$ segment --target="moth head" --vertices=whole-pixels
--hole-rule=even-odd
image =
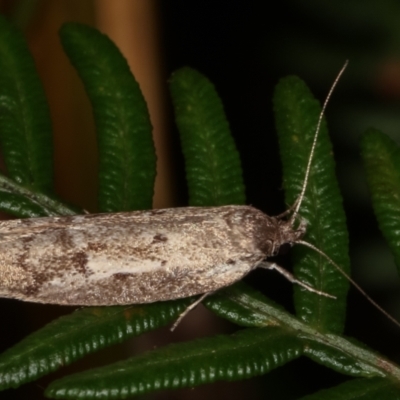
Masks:
[[[287,244],[291,246],[296,243],[300,241],[304,236],[307,228],[307,224],[306,220],[301,218],[299,223],[297,227],[294,227],[293,223],[289,220],[290,221],[283,220],[279,220],[280,224],[280,237],[279,239],[280,245]]]
[[[255,233],[255,236],[258,248],[263,252],[266,257],[274,256],[278,254],[282,245],[289,245],[291,246],[301,240],[306,231],[306,223],[302,220],[295,230],[290,222],[279,218],[263,215],[263,220],[258,221],[257,227],[259,227]]]

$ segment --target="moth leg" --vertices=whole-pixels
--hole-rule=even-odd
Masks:
[[[272,270],[275,270],[281,274],[288,280],[292,283],[297,284],[309,291],[323,296],[331,298],[336,299],[336,297],[322,291],[320,291],[305,283],[295,278],[294,275],[282,267],[275,263],[266,262],[262,262],[259,266],[259,267]]]
[[[212,294],[214,292],[209,292],[205,293],[195,301],[191,304],[180,314],[178,318],[174,323],[170,329],[171,332],[174,331],[179,324],[186,315],[199,304],[208,296]]]

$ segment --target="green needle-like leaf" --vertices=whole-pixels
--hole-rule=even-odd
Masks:
[[[300,217],[307,222],[307,232],[305,239],[333,259],[345,272],[349,273],[348,239],[342,202],[334,172],[334,160],[325,122],[322,123],[305,197],[300,210]],[[304,180],[306,166],[308,161],[320,111],[320,107],[304,83],[296,77],[287,77],[278,83],[274,97],[274,106],[284,174],[284,185],[287,204],[293,205],[300,193]],[[348,283],[338,270],[323,257],[314,251],[297,245],[293,250],[295,262],[295,273],[298,279],[317,289],[337,297],[333,299],[315,294],[298,287],[295,288],[295,300],[296,312],[303,320],[320,329],[338,333],[342,332],[344,324]]]
[[[353,340],[350,342],[345,342],[344,338],[337,348],[331,343],[323,342],[318,340],[314,341],[311,339],[308,343],[305,340],[305,347],[304,354],[314,361],[331,369],[340,373],[356,377],[373,377],[379,375],[377,369],[372,365],[368,365],[367,360],[357,355],[347,352],[349,346],[355,345],[359,347],[356,352],[363,352],[363,346]],[[330,336],[331,339],[337,337]],[[368,353],[367,349],[364,353]],[[326,340],[329,337],[325,337]]]
[[[119,399],[156,390],[189,387],[221,380],[237,380],[263,374],[301,355],[302,349],[301,343],[287,331],[279,328],[270,328],[266,329],[246,329],[229,336],[219,336],[168,346],[132,359],[84,373],[69,376],[52,383],[45,392],[47,396],[57,399],[97,399],[101,396],[110,399]]]
[[[266,297],[243,282],[237,282],[237,283],[225,289],[220,290],[216,294],[211,296],[204,301],[204,305],[211,310],[217,315],[226,319],[240,326],[253,327],[258,327],[275,326],[280,325],[280,321],[273,314],[264,312],[258,309],[255,305],[257,303],[265,305],[283,312],[283,308]]]
[[[148,209],[152,207],[152,202],[156,165],[155,151],[152,136],[152,128],[146,104],[138,84],[134,78],[125,59],[112,41],[97,30],[81,24],[69,23],[62,27],[60,33],[62,44],[70,60],[77,70],[84,84],[92,105],[96,125],[99,154],[99,208],[101,212],[110,212]]]
[[[35,65],[22,34],[3,17],[0,16],[0,137],[2,152],[7,168],[9,176],[17,182],[32,189],[47,192],[52,192],[53,177],[51,123],[48,108],[43,89],[36,71]]]
[[[308,396],[302,397],[301,400],[400,400],[400,388],[397,387],[389,381],[381,378],[372,378],[370,379],[357,379],[348,381],[333,388],[323,390]]]
[[[76,209],[72,208],[57,200],[40,192],[33,191],[30,189],[0,174],[0,203],[3,211],[7,212],[19,217],[59,216],[60,215],[73,215],[80,212]]]
[[[367,175],[368,185],[371,193],[373,206],[380,228],[390,247],[395,259],[399,274],[400,274],[400,149],[398,145],[386,135],[375,129],[369,129],[363,136],[361,144],[362,148],[362,154]]]
[[[0,190],[0,211],[6,212],[18,217],[23,218],[29,218],[42,217],[47,216],[46,212],[36,203],[31,201],[25,197]]]
[[[189,194],[189,203],[193,206],[216,206],[230,204],[245,204],[245,192],[239,155],[229,129],[229,125],[224,112],[222,103],[212,83],[200,73],[190,68],[186,67],[173,73],[170,82],[170,89],[175,111],[175,117],[180,133],[182,149],[185,157],[185,165]],[[233,311],[220,304],[224,296],[217,299],[214,296],[204,303],[211,309],[225,310],[230,316]],[[248,317],[252,321],[251,311],[241,308],[236,317],[245,321]],[[250,326],[254,326],[251,322],[247,322]]]
[[[57,319],[38,331],[29,336],[9,350],[0,355],[0,390],[12,387],[17,387],[24,383],[29,382],[69,364],[86,355],[97,351],[110,345],[122,342],[128,338],[159,328],[175,320],[193,299],[189,300],[130,306],[100,307],[85,308],[77,311],[70,315]]]
[[[264,327],[269,326],[280,326],[295,332],[301,339],[304,346],[304,354],[313,360],[338,372],[357,377],[369,377],[390,375],[396,380],[400,380],[400,370],[393,364],[379,354],[375,354],[365,346],[358,343],[353,339],[347,339],[335,334],[322,333],[308,324],[301,321],[255,291],[247,287],[242,283],[238,283],[224,290],[219,294],[215,295],[213,300],[208,300],[210,308],[219,315],[239,325]]]
[[[227,122],[221,101],[212,83],[198,72],[190,68],[186,67],[175,72],[170,79],[170,90],[174,105],[176,122],[180,133],[182,148],[184,154],[187,180],[189,191],[189,203],[193,206],[214,206],[230,204],[245,204],[245,196],[240,159]]]

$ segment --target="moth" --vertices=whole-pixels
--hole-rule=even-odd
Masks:
[[[5,221],[0,222],[0,296],[32,302],[87,306],[139,304],[202,295],[182,315],[179,319],[208,295],[241,279],[256,267],[275,269],[293,282],[319,294],[329,296],[296,279],[287,271],[275,264],[263,261],[276,254],[282,245],[302,244],[312,248],[324,256],[350,280],[348,276],[331,260],[312,245],[302,240],[306,230],[306,224],[298,215],[305,192],[323,113],[330,96],[346,65],[340,71],[328,95],[319,118],[300,196],[291,211],[289,220],[285,216],[271,217],[250,206],[190,207],[106,214],[90,214],[74,216],[41,218]],[[387,315],[378,305],[368,298],[376,306]]]
[[[302,227],[294,231],[286,221],[268,216],[251,206],[223,206],[219,207],[190,207],[106,214],[91,214],[74,216],[41,218],[5,221],[0,224],[0,296],[20,299],[26,301],[67,305],[85,305],[90,306],[144,303],[174,299],[212,292],[238,281],[261,263],[265,258],[276,254],[282,244],[297,242],[306,230]]]

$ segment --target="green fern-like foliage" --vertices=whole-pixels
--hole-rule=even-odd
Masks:
[[[348,240],[341,197],[335,177],[332,150],[325,121],[322,122],[305,198],[301,210],[301,217],[306,220],[308,226],[306,240],[312,243],[330,257],[348,273],[350,268],[348,253]],[[304,168],[298,168],[299,165],[307,165],[310,150],[314,136],[320,109],[318,102],[312,98],[310,91],[302,81],[296,77],[287,77],[279,82],[275,90],[274,103],[277,129],[279,136],[281,155],[284,173],[284,185],[287,204],[294,204],[301,189],[304,178]],[[294,250],[296,275],[303,281],[320,290],[335,296],[335,300],[306,291],[302,288],[295,287],[295,305],[298,316],[312,325],[320,329],[342,334],[344,324],[348,283],[341,273],[322,257],[315,257],[314,251],[298,246]]]
[[[400,148],[394,141],[384,134],[376,129],[370,128],[364,135],[361,142],[363,158],[374,209],[380,228],[386,239],[394,256],[399,273],[400,271]]]
[[[209,297],[204,303],[213,312],[240,327],[233,335],[221,335],[168,346],[110,365],[67,376],[52,382],[45,391],[46,397],[58,399],[121,399],[158,390],[191,387],[220,380],[233,381],[261,375],[302,356],[355,379],[306,397],[322,399],[400,399],[400,369],[388,360],[355,341],[341,336],[345,317],[347,284],[338,272],[318,254],[306,248],[295,253],[295,266],[298,277],[318,289],[334,295],[337,299],[324,298],[300,289],[295,290],[295,316],[244,283],[239,282]],[[81,78],[92,103],[98,138],[100,158],[100,180],[99,208],[105,212],[150,208],[155,174],[155,157],[147,108],[139,87],[116,46],[97,30],[78,24],[66,24],[61,31],[61,39],[66,52]],[[0,141],[10,177],[0,176],[0,209],[21,218],[73,214],[79,212],[50,196],[52,191],[50,123],[45,99],[30,56],[20,34],[4,19],[0,17],[0,82]],[[100,349],[172,323],[194,299],[172,300],[168,302],[130,306],[90,307],[78,310],[52,322],[0,355],[0,390],[18,387],[56,370]],[[246,203],[239,156],[229,130],[221,101],[209,80],[194,69],[184,68],[175,72],[170,79],[170,90],[183,150],[191,205],[208,206]],[[328,135],[323,125],[301,214],[308,224],[307,240],[325,252],[343,268],[348,269],[347,236]],[[284,170],[284,184],[289,205],[293,203],[300,190],[320,107],[302,81],[290,76],[277,85],[274,104]],[[383,224],[395,243],[390,216],[393,210],[383,210]],[[371,186],[374,191],[378,184],[374,181]]]

